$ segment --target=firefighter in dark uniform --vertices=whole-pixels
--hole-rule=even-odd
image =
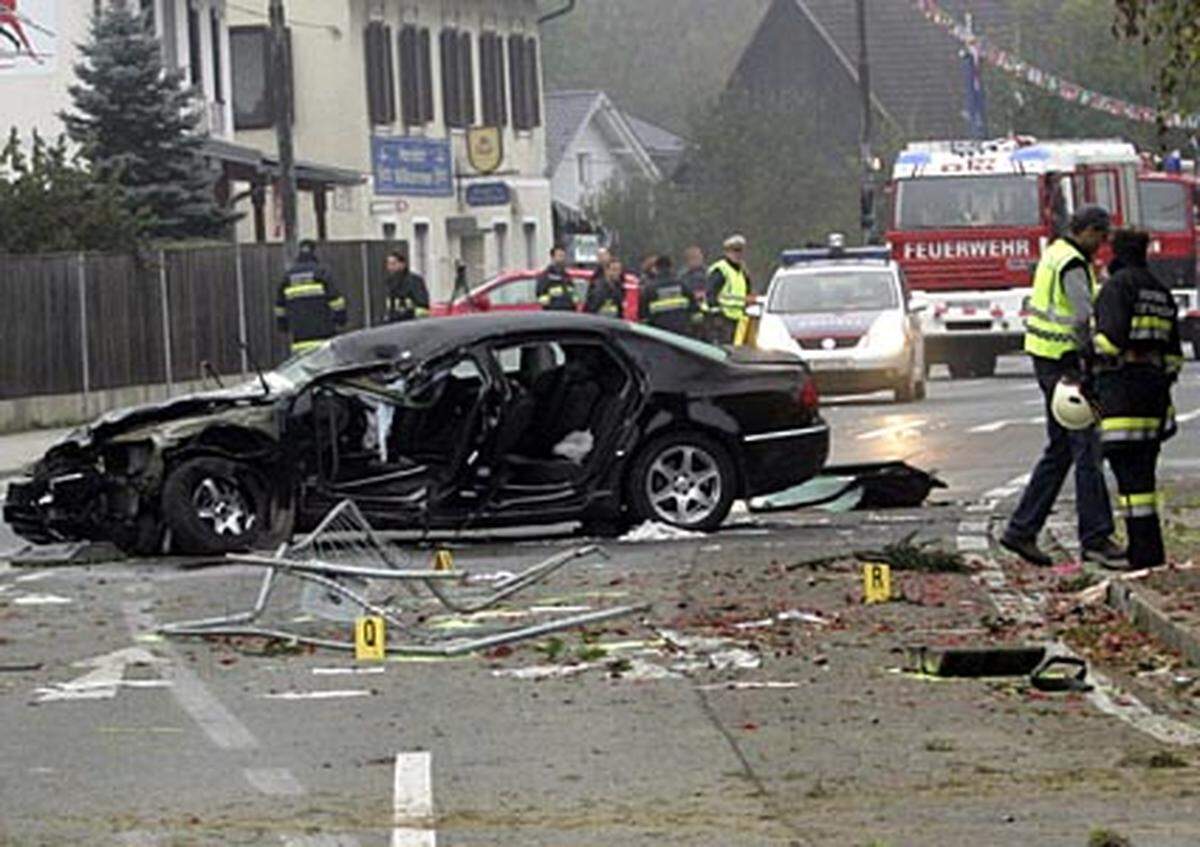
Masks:
[[[585,303],[585,312],[619,319],[624,317],[624,267],[620,259],[609,258],[604,268],[603,276],[590,282]]]
[[[537,280],[536,297],[543,310],[552,311],[576,311],[574,283],[567,270],[565,249],[557,245],[551,251],[551,263],[542,273]]]
[[[409,269],[407,257],[398,251],[390,252],[386,261],[386,323],[399,322],[428,317],[430,313],[430,304],[427,286],[423,278]]]
[[[277,295],[275,314],[279,330],[290,334],[292,355],[302,353],[314,348],[335,335],[346,322],[346,301],[327,270],[318,262],[315,242],[307,240],[300,243],[298,256],[286,273]]]
[[[711,321],[712,305],[708,301],[708,271],[705,265],[703,250],[697,245],[692,245],[683,250],[684,269],[680,275],[680,281],[686,290],[690,291],[697,305],[698,313],[694,316],[691,334],[699,340],[708,341],[712,339]]]
[[[1103,452],[1118,482],[1117,510],[1126,521],[1129,568],[1155,567],[1166,562],[1157,508],[1156,465],[1161,443],[1175,432],[1174,413],[1169,392],[1183,362],[1175,302],[1170,292],[1147,268],[1148,233],[1122,229],[1113,238],[1114,257],[1110,277],[1101,290],[1095,306],[1094,364],[1093,391],[1101,412],[1100,430]]]
[[[673,273],[672,263],[669,256],[660,256],[656,259],[655,273],[643,282],[640,298],[640,316],[643,322],[661,329],[683,335],[691,335],[696,325],[696,320],[701,314],[691,291]]]
[[[747,299],[750,288],[750,281],[743,262],[747,239],[740,235],[732,235],[723,242],[724,257],[712,265],[709,271],[708,293],[707,302],[715,307],[711,323],[714,343],[730,344],[735,340],[737,327],[744,318]]]

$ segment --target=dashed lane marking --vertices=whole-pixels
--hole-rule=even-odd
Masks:
[[[859,440],[869,440],[891,436],[896,436],[912,434],[918,434],[920,429],[929,422],[924,419],[918,419],[894,424],[861,433],[855,437]]]
[[[261,793],[270,796],[303,796],[306,792],[305,788],[287,768],[246,768],[244,774],[248,783]]]
[[[398,754],[396,758],[394,783],[393,812],[394,827],[390,847],[436,847],[432,785],[431,754],[425,750]]]
[[[969,433],[975,434],[982,433],[993,433],[998,432],[1010,426],[1041,425],[1046,423],[1046,419],[1043,415],[1021,419],[1005,419],[991,422],[971,427],[966,430]]]

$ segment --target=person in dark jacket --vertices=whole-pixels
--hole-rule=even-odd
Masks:
[[[685,267],[680,276],[680,283],[690,292],[697,305],[698,314],[694,318],[692,333],[698,339],[708,341],[713,338],[711,323],[712,304],[708,302],[708,274],[702,248],[697,245],[693,245],[686,248],[683,254]]]
[[[394,251],[388,254],[386,261],[387,276],[386,280],[385,321],[389,323],[405,321],[428,317],[430,313],[430,301],[427,287],[423,278],[409,269],[407,257],[399,251]]]
[[[543,310],[552,311],[576,311],[576,305],[574,284],[568,272],[566,252],[560,245],[551,249],[551,263],[538,278],[536,289],[536,297]]]
[[[624,317],[624,267],[620,259],[609,258],[604,269],[604,275],[599,279],[593,279],[589,284],[585,307],[586,312],[620,319]]]
[[[1103,286],[1095,304],[1093,391],[1101,412],[1100,430],[1103,453],[1116,478],[1119,492],[1117,510],[1125,519],[1128,541],[1128,568],[1147,568],[1166,563],[1158,511],[1156,467],[1161,442],[1174,435],[1174,416],[1170,391],[1183,362],[1176,306],[1171,293],[1150,271],[1147,264],[1148,233],[1121,229],[1113,237],[1114,260],[1110,267],[1110,277]]]
[[[643,321],[653,326],[682,335],[692,334],[695,327],[695,320],[700,314],[692,292],[673,274],[672,262],[669,256],[659,256],[656,262],[655,273],[641,286],[640,315]]]
[[[300,242],[297,259],[288,269],[278,290],[275,311],[278,329],[290,335],[290,347],[292,354],[306,352],[335,335],[346,322],[346,301],[326,268],[318,262],[315,242],[307,240]]]

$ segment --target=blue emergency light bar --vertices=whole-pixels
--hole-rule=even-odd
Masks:
[[[780,255],[781,265],[788,266],[810,263],[842,261],[860,262],[865,261],[881,261],[885,263],[891,259],[891,249],[885,245],[843,248],[832,247],[784,250]]]

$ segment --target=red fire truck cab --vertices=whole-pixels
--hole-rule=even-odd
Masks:
[[[1111,212],[1116,226],[1142,223],[1137,177],[1140,158],[1132,144],[1108,140],[1038,141],[1021,137],[987,141],[935,141],[909,144],[897,157],[888,189],[892,200],[888,242],[921,311],[928,363],[946,363],[953,378],[994,374],[997,356],[1023,349],[1024,307],[1031,291],[1032,275],[1042,250],[1065,226],[1073,210],[1089,202],[1103,205]]]

